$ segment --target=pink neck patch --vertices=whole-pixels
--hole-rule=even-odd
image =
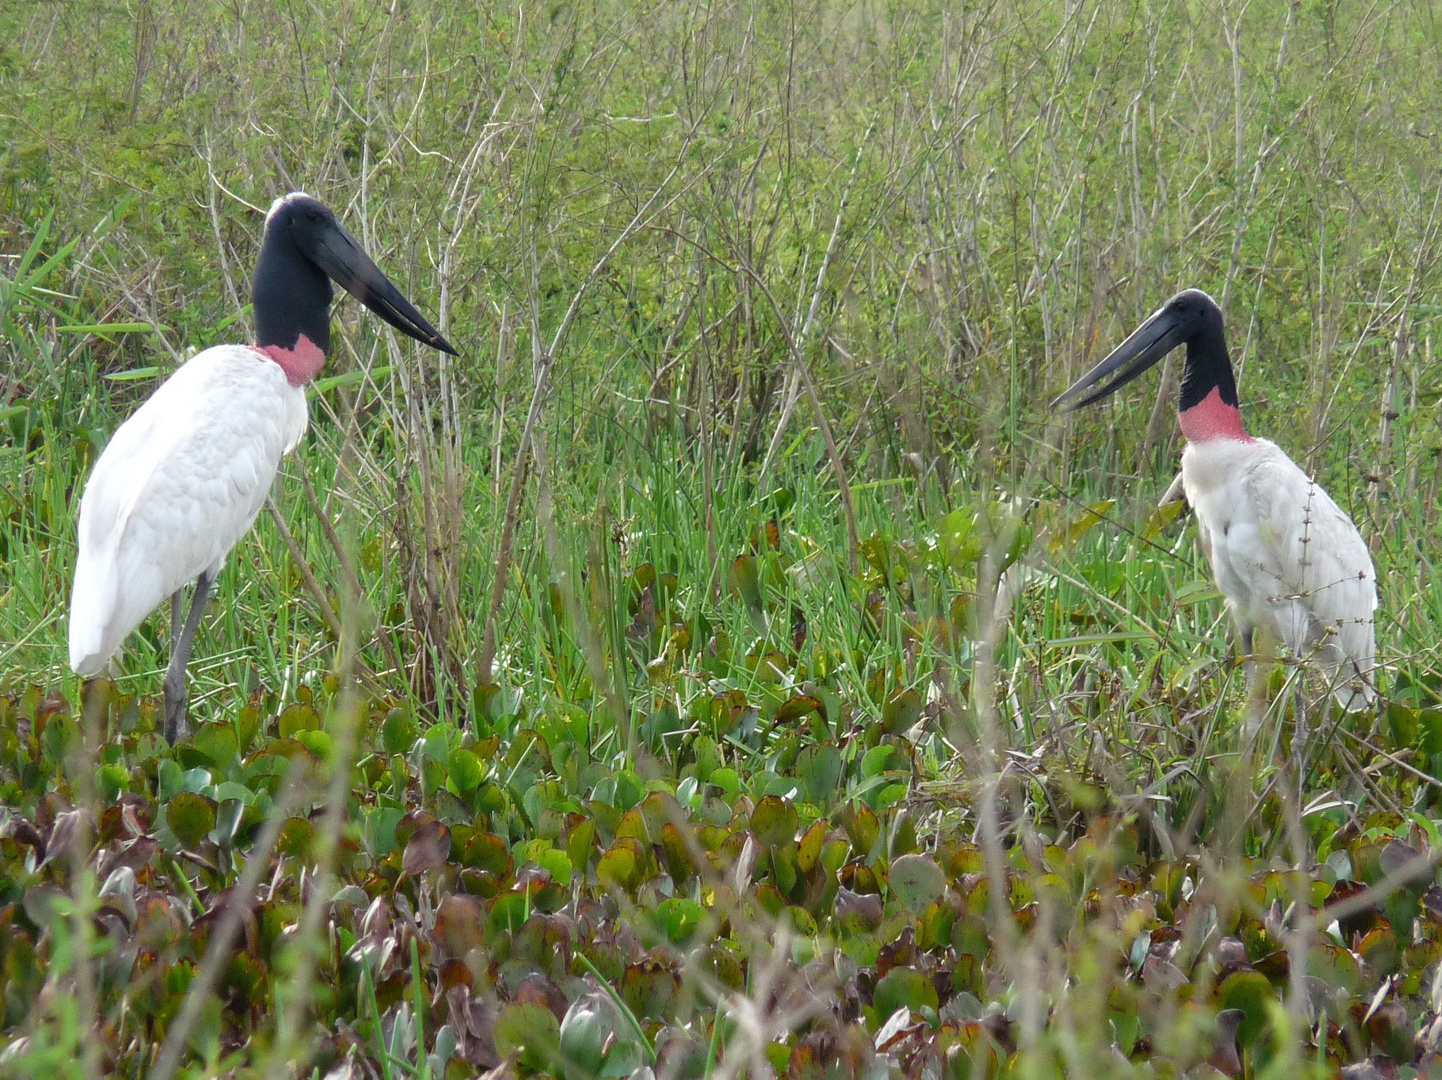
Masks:
[[[324,367],[326,357],[324,352],[305,335],[301,333],[294,348],[290,349],[275,345],[256,346],[257,350],[278,364],[285,373],[288,381],[292,386],[301,387],[315,378]]]
[[[1190,442],[1198,443],[1221,438],[1228,438],[1244,441],[1253,441],[1244,429],[1238,408],[1222,401],[1219,388],[1214,387],[1204,400],[1194,406],[1179,413],[1179,422],[1182,432]]]

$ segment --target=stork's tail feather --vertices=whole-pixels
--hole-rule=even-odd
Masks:
[[[78,563],[71,597],[69,625],[69,656],[71,669],[83,677],[94,677],[105,668],[118,643],[107,642],[106,629],[113,618],[115,594],[114,574],[106,572],[83,554]]]

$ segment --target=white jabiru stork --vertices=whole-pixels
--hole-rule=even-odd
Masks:
[[[1182,456],[1181,486],[1197,517],[1201,545],[1238,629],[1244,654],[1252,655],[1254,629],[1264,627],[1298,658],[1308,658],[1327,675],[1332,693],[1343,708],[1356,712],[1374,704],[1376,574],[1366,544],[1349,516],[1273,442],[1248,435],[1243,424],[1219,306],[1203,291],[1190,288],[1173,296],[1094,368],[1052,403],[1075,409],[1107,397],[1184,343],[1187,348],[1179,406],[1179,425],[1188,442]]]
[[[254,345],[220,345],[203,350],[183,364],[117,429],[93,469],[80,504],[78,557],[70,606],[69,648],[71,668],[84,678],[99,674],[132,630],[167,596],[171,601],[172,628],[170,658],[164,682],[166,738],[173,744],[185,726],[187,663],[205,601],[229,550],[248,531],[263,504],[283,456],[296,447],[307,426],[306,385],[322,370],[329,347],[332,279],[393,327],[417,340],[453,355],[456,351],[398,291],[326,205],[300,191],[276,199],[268,212],[253,282]],[[182,620],[182,588],[193,579],[196,585],[188,616]]]

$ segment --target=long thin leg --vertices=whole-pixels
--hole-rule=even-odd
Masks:
[[[1240,641],[1244,662],[1244,683],[1249,694],[1252,689],[1255,676],[1254,639],[1254,627],[1247,625],[1240,628]]]
[[[165,737],[172,746],[186,729],[186,713],[187,695],[186,670],[202,612],[212,581],[210,573],[202,573],[197,580],[189,614],[177,635],[174,629],[179,626],[181,603],[179,590],[172,597],[173,636],[171,643],[171,655],[164,683],[165,715]]]
[[[171,595],[171,608],[172,626],[170,640],[173,645],[179,638],[182,632],[184,611],[183,604],[183,589],[179,589]]]
[[[1297,790],[1299,813],[1303,804],[1306,788],[1304,769],[1306,744],[1308,740],[1309,726],[1304,680],[1299,672],[1296,681],[1295,700],[1294,734],[1292,748],[1292,764]]]
[[[1254,648],[1254,627],[1242,624],[1239,628],[1239,641],[1243,658],[1245,699],[1245,731],[1248,736],[1252,735],[1260,728],[1266,711],[1265,690],[1260,684]]]

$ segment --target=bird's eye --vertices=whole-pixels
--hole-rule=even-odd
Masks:
[[[319,223],[322,219],[322,216],[318,210],[310,210],[307,215],[311,221]]]

